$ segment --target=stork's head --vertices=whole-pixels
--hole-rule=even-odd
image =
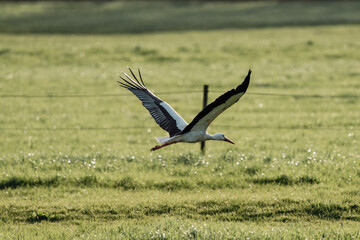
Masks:
[[[225,136],[225,135],[221,133],[217,133],[217,134],[212,135],[212,139],[215,140],[219,140],[228,142],[232,144],[236,144],[235,143],[226,137]]]

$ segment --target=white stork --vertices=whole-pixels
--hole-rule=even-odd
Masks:
[[[189,124],[168,104],[153,94],[150,90],[146,88],[141,75],[140,70],[138,70],[140,81],[137,78],[130,68],[128,68],[134,79],[125,73],[123,73],[127,79],[119,75],[119,76],[124,82],[117,81],[121,86],[129,90],[140,99],[143,105],[149,112],[159,126],[169,133],[170,136],[156,138],[161,145],[157,145],[149,150],[154,151],[169,145],[180,142],[186,142],[191,143],[200,142],[208,140],[220,140],[235,144],[234,142],[227,138],[221,132],[213,135],[208,134],[206,130],[213,120],[224,111],[238,101],[243,94],[247,91],[250,79],[251,71],[250,69],[243,83],[236,88],[229,91],[220,96],[213,102],[204,108]]]

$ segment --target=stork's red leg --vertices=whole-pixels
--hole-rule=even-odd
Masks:
[[[158,145],[150,149],[150,151],[154,151],[169,145],[174,144],[172,143],[164,143],[166,144]]]

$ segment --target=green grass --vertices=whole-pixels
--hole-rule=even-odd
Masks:
[[[0,231],[0,239],[287,239],[360,239],[360,153],[359,149],[360,119],[359,97],[360,56],[358,2],[300,3],[186,3],[127,3],[110,2],[102,4],[86,3],[0,3],[0,10]],[[148,150],[156,144],[154,136],[165,136],[136,98],[116,85],[117,74],[127,70],[126,66],[140,69],[148,87],[171,105],[189,122],[201,108],[203,84],[210,84],[210,101],[241,82],[250,67],[253,71],[249,90],[239,102],[221,115],[209,128],[210,133],[222,132],[237,143],[207,142],[205,156],[200,153],[198,144],[176,144],[152,153]],[[192,20],[183,25],[185,17],[171,18],[169,14],[182,12]],[[93,97],[56,97],[63,94],[108,95]],[[268,25],[269,14],[278,11],[289,11],[289,16],[274,15]],[[82,18],[91,14],[97,22],[93,26]],[[329,98],[307,97],[303,95],[338,96]],[[131,15],[109,14],[131,10]],[[110,25],[105,21],[107,15],[116,22]],[[261,95],[257,93],[277,93],[285,96]],[[137,20],[123,23],[127,15]],[[334,9],[344,9],[329,16]],[[148,21],[143,20],[152,15],[156,17]]]

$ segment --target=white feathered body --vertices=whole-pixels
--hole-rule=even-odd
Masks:
[[[156,140],[160,143],[169,143],[182,142],[193,143],[200,142],[213,139],[212,135],[210,135],[203,131],[193,131],[178,135],[171,137],[157,137]]]

